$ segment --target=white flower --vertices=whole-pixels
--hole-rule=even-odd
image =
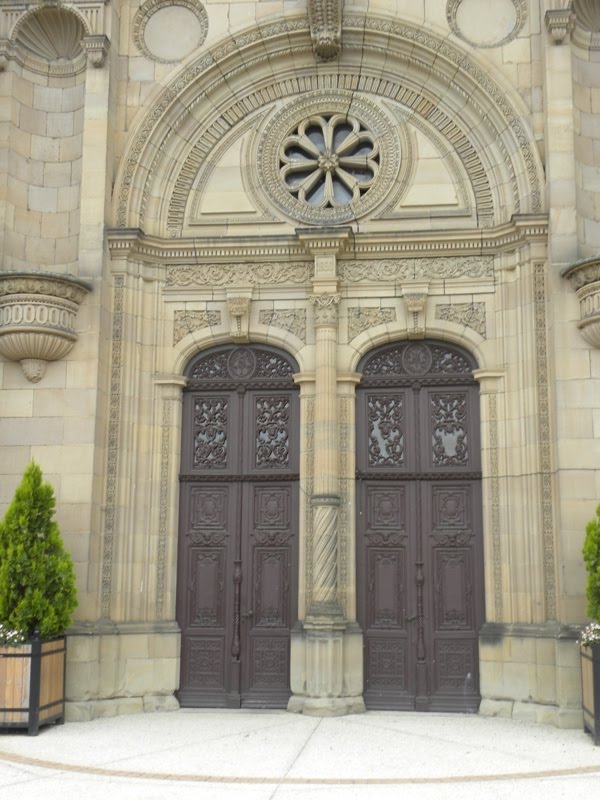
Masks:
[[[590,622],[581,632],[579,640],[579,644],[584,645],[589,645],[597,643],[600,643],[600,622]]]

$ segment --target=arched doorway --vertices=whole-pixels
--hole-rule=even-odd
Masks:
[[[299,368],[288,355],[266,346],[230,345],[201,352],[189,365],[185,373],[188,380],[183,399],[183,411],[177,606],[177,619],[182,631],[181,675],[178,696],[182,706],[209,707],[285,707],[290,696],[289,667],[290,629],[297,616],[298,434],[298,397],[292,376]]]
[[[363,358],[357,369],[364,375],[357,392],[357,576],[358,618],[364,633],[365,704],[371,708],[453,711],[475,711],[479,705],[478,632],[484,618],[484,597],[478,388],[471,373],[476,366],[470,355],[456,346],[434,341],[405,341],[379,347]]]

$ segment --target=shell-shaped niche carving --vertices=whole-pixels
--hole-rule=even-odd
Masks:
[[[597,0],[574,0],[574,11],[576,12],[577,22],[578,25],[588,31],[595,32],[600,31],[600,6]]]
[[[81,40],[85,33],[83,25],[76,15],[64,9],[58,8],[41,8],[25,18],[18,30],[15,37],[15,41],[34,57],[46,62],[69,61],[78,57],[82,53]]]

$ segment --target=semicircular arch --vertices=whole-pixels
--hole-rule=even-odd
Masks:
[[[114,216],[117,227],[140,227],[158,235],[180,236],[182,215],[199,166],[232,128],[256,109],[323,87],[375,96],[397,103],[408,117],[413,115],[444,134],[449,145],[459,156],[477,192],[478,224],[498,224],[516,213],[534,213],[542,210],[542,164],[527,123],[525,106],[517,93],[460,47],[413,24],[379,16],[348,16],[344,20],[344,51],[338,64],[324,66],[315,62],[306,17],[293,17],[277,23],[258,25],[234,38],[230,37],[189,64],[162,93],[134,130],[117,175]]]

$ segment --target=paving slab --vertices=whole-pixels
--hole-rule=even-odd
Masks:
[[[465,715],[371,712],[339,718],[312,718],[280,711],[182,710],[173,712],[116,717],[42,728],[37,738],[20,731],[0,732],[0,796],[18,800],[42,795],[47,800],[141,798],[223,800],[242,797],[246,800],[393,800],[427,799],[518,798],[525,792],[528,800],[600,796],[600,750],[582,730],[564,730],[512,720]]]

